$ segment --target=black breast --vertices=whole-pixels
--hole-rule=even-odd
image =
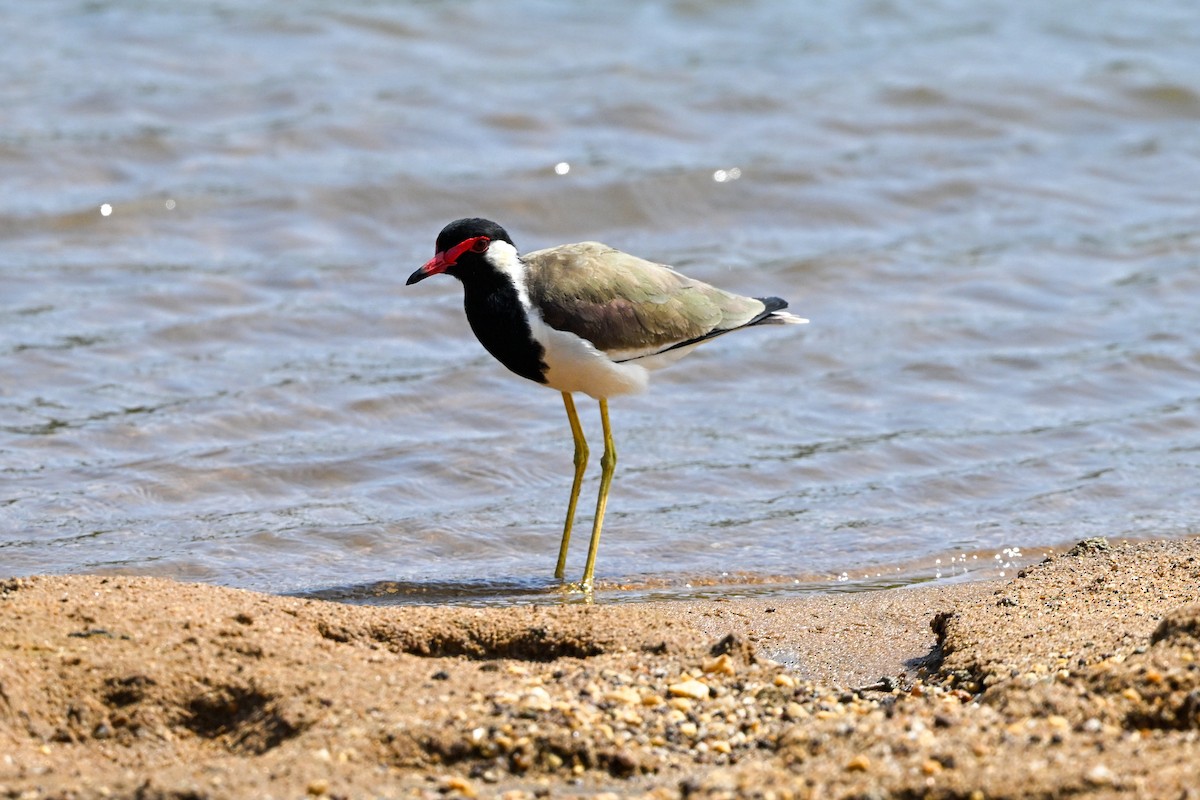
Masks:
[[[469,324],[481,344],[501,363],[516,374],[539,383],[546,383],[545,374],[548,368],[543,359],[544,347],[534,339],[530,326],[520,302],[517,291],[508,277],[501,274],[476,274],[464,279],[464,307]]]

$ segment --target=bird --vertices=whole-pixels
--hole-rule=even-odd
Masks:
[[[761,325],[807,323],[805,319],[787,312],[788,302],[778,297],[753,298],[736,295],[684,275],[668,266],[655,263],[594,241],[560,245],[521,255],[506,229],[491,220],[475,217],[450,221],[437,236],[434,257],[413,272],[405,284],[409,286],[444,272],[462,282],[466,320],[482,346],[512,373],[561,392],[574,444],[574,473],[555,573],[557,580],[564,580],[567,553],[589,451],[572,395],[583,393],[598,401],[604,446],[599,490],[581,589],[591,593],[600,537],[616,462],[616,450],[608,413],[608,398],[645,390],[651,371],[675,362],[699,345],[724,334]]]

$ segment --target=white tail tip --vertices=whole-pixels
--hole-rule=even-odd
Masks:
[[[776,311],[771,314],[770,320],[785,324],[807,324],[809,320],[784,311]]]

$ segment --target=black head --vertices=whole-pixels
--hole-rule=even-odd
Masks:
[[[502,241],[515,246],[507,232],[497,223],[481,218],[464,218],[452,222],[443,228],[436,240],[434,257],[411,275],[406,283],[410,285],[433,275],[443,272],[461,278],[462,270],[469,268],[483,259],[493,241]]]

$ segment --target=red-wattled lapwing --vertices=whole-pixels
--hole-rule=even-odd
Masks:
[[[595,242],[569,244],[520,255],[508,233],[493,221],[469,217],[448,224],[437,237],[434,257],[408,277],[407,285],[444,272],[462,281],[466,318],[481,344],[512,373],[561,391],[575,444],[574,477],[555,575],[562,580],[575,511],[589,452],[571,394],[580,391],[598,400],[604,440],[601,480],[582,586],[590,591],[604,514],[616,460],[606,399],[646,388],[650,371],[675,361],[700,344],[722,334],[761,324],[798,324],[808,321],[784,311],[788,302],[776,297],[752,298],[739,296],[687,277],[666,266],[647,261]]]

